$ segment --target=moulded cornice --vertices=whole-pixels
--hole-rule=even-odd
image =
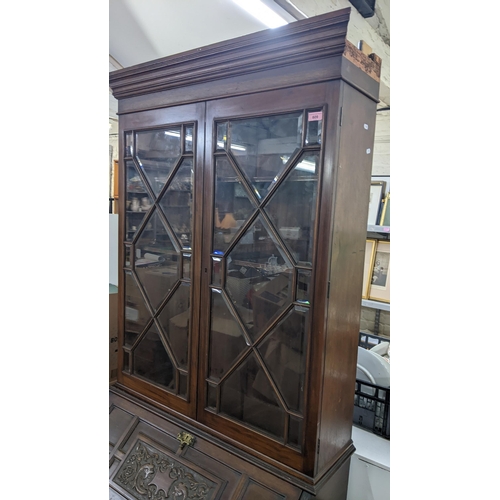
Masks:
[[[350,7],[337,11],[294,22],[284,26],[243,36],[112,72],[109,76],[109,83],[115,98],[120,99],[192,85],[299,63],[343,54],[346,44],[346,36],[350,13]]]

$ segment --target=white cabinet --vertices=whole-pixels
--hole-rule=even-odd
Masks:
[[[353,426],[352,431],[352,438],[356,451],[351,458],[348,487],[347,500],[390,500],[390,441]]]

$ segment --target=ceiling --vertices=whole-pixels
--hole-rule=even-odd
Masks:
[[[109,71],[141,63],[268,28],[263,22],[250,15],[232,0],[109,0]],[[352,8],[347,38],[357,45],[360,39],[366,41],[382,59],[381,94],[381,106],[387,106],[389,102],[389,63],[390,59],[389,12],[389,0],[376,0],[375,15],[368,19],[363,18],[348,0],[261,0],[287,21],[292,22],[301,17],[309,17],[349,6]],[[117,102],[110,93],[110,118],[116,118]]]

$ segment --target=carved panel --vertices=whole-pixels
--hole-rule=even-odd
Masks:
[[[214,500],[221,486],[208,474],[195,470],[192,465],[188,466],[178,457],[174,458],[142,439],[138,439],[113,478],[114,483],[122,488],[134,498],[138,500],[186,500],[190,499],[203,500]]]

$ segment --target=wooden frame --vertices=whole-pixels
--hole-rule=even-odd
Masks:
[[[367,239],[366,242],[365,252],[364,269],[363,275],[362,298],[368,300],[370,288],[374,262],[377,244],[377,240],[371,239]]]
[[[113,160],[112,173],[112,190],[113,206],[113,213],[118,215],[119,197],[119,160]]]
[[[371,274],[371,282],[369,294],[369,299],[383,302],[390,303],[390,242],[383,241],[379,241],[376,248],[375,257]]]
[[[383,205],[382,212],[380,218],[380,225],[383,226],[390,226],[390,192],[389,192],[383,201]]]
[[[381,205],[384,195],[386,183],[385,181],[372,181],[370,188],[370,193],[368,213],[368,218],[367,225],[377,225],[379,222],[379,218]]]

